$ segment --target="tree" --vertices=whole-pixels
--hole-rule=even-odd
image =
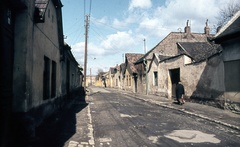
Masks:
[[[240,5],[239,0],[234,1],[232,0],[224,7],[220,8],[219,13],[217,17],[218,22],[217,23],[218,28],[223,26],[224,25],[231,19],[234,14],[240,10]]]
[[[98,70],[98,74],[104,72],[102,71],[104,70],[99,68]]]
[[[100,69],[99,67],[98,72],[96,78],[96,80],[98,80],[102,78],[103,74],[104,74],[103,69]]]

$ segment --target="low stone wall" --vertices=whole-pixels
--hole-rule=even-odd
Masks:
[[[185,99],[190,102],[197,103],[210,106],[226,110],[233,112],[233,113],[240,114],[240,103],[231,101],[230,100],[218,99],[210,99],[195,97],[192,97]]]

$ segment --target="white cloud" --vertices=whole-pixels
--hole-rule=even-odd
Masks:
[[[119,19],[115,18],[113,21],[113,26],[117,28],[123,28],[127,26],[128,24],[124,21],[120,21]]]
[[[135,44],[135,42],[132,36],[132,32],[130,31],[126,32],[118,32],[114,34],[108,35],[106,40],[102,41],[100,45],[103,48],[109,52],[113,53],[114,52],[118,52],[120,50],[125,50],[131,46]]]
[[[97,57],[95,56],[110,55],[110,54],[112,55],[117,53],[126,51],[127,50],[134,45],[135,45],[135,41],[132,35],[132,32],[130,31],[126,32],[116,32],[115,34],[111,34],[106,37],[106,40],[104,40],[98,44],[98,45],[93,42],[89,42],[88,45],[88,56]],[[80,42],[72,46],[72,52],[76,55],[75,58],[82,58],[84,54],[85,46],[85,42]]]
[[[99,18],[101,19],[93,18],[95,22],[103,24],[107,24],[109,20],[108,20],[107,16],[103,16],[105,17]]]
[[[129,5],[129,9],[130,11],[134,9],[135,8],[147,9],[152,7],[152,3],[151,0],[131,0],[130,4]]]
[[[128,11],[122,14],[122,18],[118,16],[119,17],[112,18],[106,16],[96,20],[104,25],[99,31],[104,33],[104,37],[102,36],[100,40],[95,41],[90,41],[88,48],[88,54],[94,57],[96,57],[100,65],[100,59],[103,58],[105,59],[107,55],[113,58],[120,54],[121,59],[121,54],[131,50],[138,51],[142,50],[143,43],[142,39],[145,38],[147,41],[147,48],[151,49],[153,47],[171,32],[177,32],[180,27],[183,32],[187,20],[190,20],[190,23],[192,32],[203,33],[204,28],[206,19],[210,20],[209,21],[209,26],[212,28],[216,21],[216,17],[220,8],[227,4],[229,0],[190,0],[186,2],[186,0],[168,0],[163,4],[160,5],[160,2],[156,2],[152,3],[151,0],[131,0],[129,4]],[[84,42],[80,42],[72,46],[72,50],[75,54],[78,60],[82,59],[84,54]],[[112,32],[105,31],[106,27],[105,24],[112,24],[113,28],[118,28],[123,31]],[[114,66],[108,60],[101,66]],[[94,27],[94,25],[89,28]],[[98,32],[101,35],[103,34]],[[102,38],[105,40],[101,40]],[[115,60],[117,59],[110,59]]]
[[[163,38],[164,37],[169,33],[178,31],[179,27],[183,32],[187,20],[190,20],[190,24],[192,29],[192,32],[202,33],[204,29],[206,20],[208,19],[209,21],[209,25],[213,30],[213,28],[216,23],[216,17],[218,13],[220,7],[221,7],[225,4],[227,4],[228,0],[199,0],[197,1],[193,0],[189,0],[187,3],[183,0],[167,0],[164,5],[158,6],[157,6],[153,9],[146,11],[148,14],[144,15],[142,19],[140,19],[139,26],[140,27],[136,30],[144,30],[150,35]]]
[[[103,55],[105,53],[105,49],[98,46],[90,42],[89,44],[88,42],[88,49],[87,47],[88,53],[87,51],[88,55],[89,56],[93,56],[91,57],[99,56]],[[75,56],[76,59],[79,60],[77,59],[82,59],[84,57],[85,47],[85,42],[80,42],[72,46],[72,51]]]

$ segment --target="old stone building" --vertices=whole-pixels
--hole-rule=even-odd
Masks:
[[[183,42],[178,44],[179,50],[179,54],[174,56],[170,56],[160,55],[156,53],[154,55],[152,61],[150,65],[149,76],[149,83],[150,93],[155,94],[167,97],[171,99],[175,97],[175,87],[177,82],[181,81],[185,87],[185,94],[192,98],[197,98],[212,99],[220,97],[223,91],[221,70],[223,69],[223,65],[221,61],[221,47],[217,45],[206,42]]]
[[[206,25],[204,29],[204,33],[192,33],[191,30],[190,26],[188,24],[188,20],[187,23],[185,27],[184,32],[172,32],[170,33],[160,42],[152,49],[136,62],[135,65],[142,65],[142,67],[145,67],[143,72],[140,72],[138,76],[140,76],[144,73],[146,73],[146,76],[144,76],[144,79],[138,78],[139,81],[137,82],[140,83],[143,81],[148,84],[142,84],[142,89],[146,89],[143,91],[138,91],[140,92],[152,94],[159,94],[164,95],[170,98],[172,97],[174,89],[172,83],[166,87],[159,86],[163,83],[168,83],[167,81],[169,76],[164,75],[160,74],[165,70],[159,68],[159,63],[157,62],[161,61],[160,57],[158,55],[162,56],[162,58],[167,58],[172,59],[172,57],[177,57],[180,55],[179,50],[179,44],[177,43],[185,42],[189,43],[204,42],[208,42],[208,38],[210,38],[214,36],[210,34],[209,35],[210,30],[208,26],[208,23],[206,21]],[[176,65],[174,65],[166,71],[170,72],[169,75],[174,74],[180,72],[176,69],[181,65],[177,65],[180,63],[176,63]],[[188,58],[184,58],[185,61]],[[145,62],[146,65],[144,65],[144,60]],[[147,74],[146,71],[146,70],[148,71]]]
[[[92,75],[88,75],[86,78],[86,84],[87,88],[89,86],[95,85],[96,77],[97,76]]]
[[[120,66],[117,64],[113,69],[114,73],[113,71],[113,88],[118,88],[116,89],[120,88]]]
[[[116,72],[116,68],[114,67],[110,67],[109,71],[108,72],[109,81],[107,87],[113,88],[115,84],[114,75],[115,77]]]
[[[83,77],[82,70],[83,70],[78,63],[73,55],[71,51],[71,47],[66,43],[64,43],[64,46],[63,55],[61,59],[61,82],[62,80],[61,88],[62,90],[61,95],[69,95],[70,93],[83,85]]]
[[[224,77],[223,82],[224,80],[224,90],[225,90],[223,95],[225,103],[225,107],[228,109],[231,109],[235,111],[240,111],[240,105],[239,107],[240,101],[240,50],[240,11],[238,11],[219,31],[215,36],[213,40],[216,42],[214,43],[220,44],[223,48],[223,58],[222,58],[224,66],[224,71],[223,73]],[[233,105],[230,104],[232,103]]]
[[[2,0],[0,3],[1,10],[0,17],[1,65],[1,98],[0,102],[1,124],[1,132],[0,146],[12,146],[14,143],[20,146],[25,146],[29,139],[35,137],[35,129],[45,118],[49,116],[58,109],[63,106],[70,93],[71,93],[81,86],[81,72],[76,61],[72,55],[70,50],[67,45],[64,45],[63,37],[61,8],[63,6],[60,0],[30,0],[26,1],[20,0],[16,1],[10,0]]]
[[[130,53],[126,53],[125,56],[125,65],[126,67],[124,73],[124,85],[123,85],[125,90],[136,92],[138,91],[138,75],[137,77],[138,73],[137,66],[134,65],[135,62],[140,59],[143,55],[143,54]]]
[[[120,70],[119,68],[119,74],[120,78],[119,76],[120,82],[120,89],[124,89],[125,82],[124,81],[125,75],[124,75],[126,67],[126,65],[127,64],[124,63],[120,64],[120,68],[119,66]]]

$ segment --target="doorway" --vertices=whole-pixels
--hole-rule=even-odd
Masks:
[[[176,98],[175,89],[176,91],[176,83],[180,81],[180,68],[175,68],[177,69],[171,69],[169,70],[170,80],[168,83],[169,83],[169,90],[171,93],[169,95],[170,98]]]
[[[138,90],[137,85],[137,76],[134,76],[135,89],[135,93],[137,93]]]

